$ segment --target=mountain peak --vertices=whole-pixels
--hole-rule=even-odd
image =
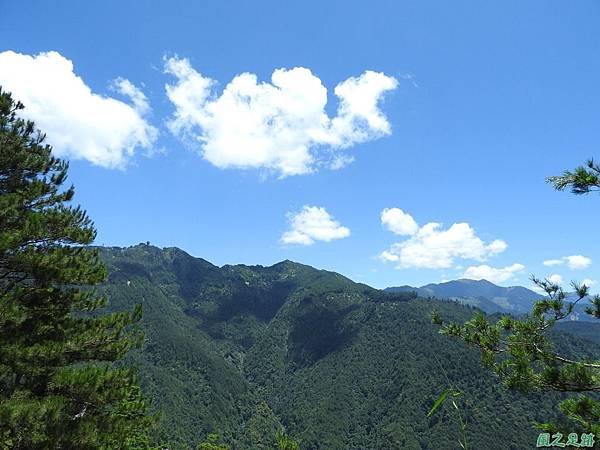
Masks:
[[[485,279],[480,279],[478,280],[466,278],[460,278],[460,279],[444,281],[440,283],[430,283],[430,285],[442,285],[455,283],[459,283],[465,285],[471,285],[469,286],[478,285],[486,286],[501,287]]]
[[[514,313],[519,314],[529,312],[533,303],[542,297],[535,292],[524,287],[517,286],[507,287],[499,286],[485,279],[477,280],[463,278],[439,283],[431,283],[421,287],[402,286],[387,288],[386,291],[399,292],[414,291],[420,296],[456,300],[463,303],[478,307],[489,313]]]

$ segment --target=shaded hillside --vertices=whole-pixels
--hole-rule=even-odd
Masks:
[[[595,322],[577,321],[567,321],[557,324],[556,329],[565,332],[575,335],[593,342],[596,344],[600,345],[600,320],[594,318]]]
[[[218,267],[175,248],[159,249],[145,244],[125,249],[107,248],[101,251],[112,275],[103,288],[110,297],[112,309],[124,309],[141,302],[144,309],[143,326],[147,334],[146,346],[132,357],[140,368],[144,388],[163,413],[157,439],[173,448],[190,448],[212,431],[220,432],[233,449],[271,449],[273,432],[282,425],[302,442],[302,449],[344,450],[456,448],[457,425],[451,410],[428,419],[425,415],[438,394],[448,386],[442,367],[452,383],[464,391],[472,448],[501,449],[520,449],[532,447],[537,435],[530,422],[552,420],[557,397],[546,395],[525,397],[502,389],[492,375],[479,367],[479,353],[441,335],[429,319],[431,311],[436,307],[447,320],[466,321],[474,312],[469,307],[415,298],[414,294],[383,292],[352,281],[340,275],[287,261],[269,267],[241,265]],[[574,340],[574,352],[582,341]]]

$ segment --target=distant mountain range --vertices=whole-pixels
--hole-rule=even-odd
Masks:
[[[395,287],[390,287],[384,290],[390,292],[416,292],[419,297],[444,299],[455,300],[461,303],[477,307],[488,313],[503,313],[524,314],[530,311],[535,301],[540,300],[543,296],[529,289],[520,286],[504,287],[498,286],[486,280],[460,279],[436,284],[432,283],[421,287],[414,287],[406,285]]]
[[[436,298],[442,300],[453,300],[466,305],[477,307],[490,314],[499,313],[519,315],[529,313],[534,303],[544,296],[522,286],[500,287],[486,280],[459,279],[437,284],[433,283],[420,287],[414,287],[406,285],[386,288],[386,292],[415,292],[419,297],[430,298]],[[584,299],[576,307],[570,319],[574,321],[596,321],[585,313],[586,300]],[[574,294],[568,294],[567,301],[575,301]]]

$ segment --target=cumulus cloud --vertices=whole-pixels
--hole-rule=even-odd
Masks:
[[[486,265],[471,266],[466,269],[463,275],[464,278],[479,280],[484,279],[494,283],[501,283],[511,279],[519,272],[524,270],[526,266],[516,263],[502,268],[493,267]]]
[[[137,148],[150,149],[157,136],[157,130],[146,121],[144,116],[150,109],[145,95],[127,79],[119,78],[113,81],[111,89],[128,98],[130,103],[94,93],[74,71],[73,62],[53,50],[33,56],[9,51],[0,52],[0,85],[26,106],[21,113],[22,117],[35,121],[37,126],[47,134],[47,142],[53,146],[56,156],[87,160],[94,164],[109,168],[123,168],[134,154]]]
[[[565,257],[568,267],[573,270],[581,270],[585,269],[591,265],[592,261],[590,258],[580,255],[573,255]]]
[[[453,267],[455,259],[471,259],[483,261],[489,257],[503,252],[508,246],[503,240],[497,240],[487,243],[477,236],[474,229],[467,223],[456,223],[444,230],[442,224],[432,222],[419,227],[410,214],[404,212],[396,207],[382,210],[381,220],[384,225],[397,234],[411,236],[407,239],[393,244],[380,254],[380,258],[384,261],[397,263],[398,268],[422,268],[441,269]]]
[[[399,208],[385,208],[381,213],[381,221],[384,226],[395,234],[402,235],[413,235],[417,232],[419,228],[415,220],[411,215],[406,213]]]
[[[325,165],[335,170],[351,162],[353,158],[342,150],[358,143],[380,138],[391,133],[390,123],[378,107],[385,93],[396,88],[397,80],[382,73],[367,71],[358,77],[349,78],[336,86],[333,92],[339,101],[336,115],[332,118],[326,113],[327,91],[320,80],[307,68],[278,69],[273,72],[270,82],[259,82],[255,74],[243,73],[234,77],[219,94],[215,89],[217,82],[196,71],[187,59],[174,57],[165,60],[165,72],[176,79],[175,83],[166,85],[167,96],[176,109],[168,125],[172,133],[197,143],[203,158],[219,168],[264,169],[276,172],[282,177],[312,172]]]
[[[582,270],[587,268],[591,265],[592,261],[591,259],[582,255],[573,255],[569,256],[566,256],[559,259],[554,259],[546,260],[542,263],[546,266],[557,266],[565,264],[572,270]]]
[[[318,241],[323,241],[328,242],[334,240],[341,239],[350,236],[350,230],[343,226],[330,215],[324,207],[308,206],[304,206],[300,212],[287,214],[290,225],[290,229],[283,234],[280,240],[283,244],[292,245],[311,245]]]
[[[555,274],[548,276],[546,279],[552,283],[557,284],[559,285],[563,283],[563,278],[561,275],[557,274]]]

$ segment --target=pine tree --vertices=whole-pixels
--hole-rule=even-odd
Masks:
[[[494,369],[506,386],[525,392],[533,390],[549,390],[576,394],[561,403],[559,407],[562,412],[571,422],[537,424],[540,428],[550,432],[562,431],[564,435],[573,430],[594,434],[600,438],[600,402],[588,394],[600,392],[600,362],[587,358],[569,358],[557,351],[555,343],[549,338],[548,333],[557,322],[568,319],[577,304],[588,298],[589,303],[584,312],[600,320],[600,295],[590,295],[588,286],[573,282],[575,297],[571,302],[562,287],[548,280],[532,277],[532,281],[545,292],[546,297],[536,303],[530,315],[521,319],[505,316],[494,322],[481,312],[465,324],[448,324],[442,328],[441,333],[459,338],[481,350],[483,364]],[[573,194],[580,195],[600,190],[600,166],[590,159],[585,165],[546,180],[559,191],[570,189]],[[433,322],[443,326],[443,321],[438,313],[433,313]]]
[[[133,324],[140,318],[141,310],[102,315],[101,310],[107,301],[91,287],[105,280],[107,274],[96,250],[89,247],[97,234],[93,224],[81,207],[70,206],[74,193],[73,187],[63,188],[67,177],[68,163],[51,155],[51,146],[44,144],[44,135],[37,131],[33,122],[20,119],[17,112],[24,107],[0,88],[0,449],[123,449],[147,447],[146,432],[150,423],[146,403],[139,388],[134,370],[116,362],[122,359],[127,351],[141,342],[141,336]]]

